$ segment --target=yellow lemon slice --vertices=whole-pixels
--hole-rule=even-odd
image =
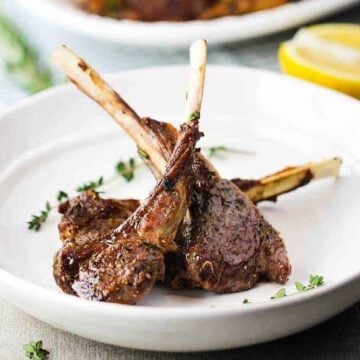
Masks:
[[[342,24],[323,24],[300,29],[296,34],[292,40],[285,42],[280,46],[279,53],[279,59],[282,70],[286,73],[342,92],[360,99],[360,25]]]

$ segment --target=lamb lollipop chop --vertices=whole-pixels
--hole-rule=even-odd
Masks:
[[[60,241],[72,240],[80,243],[101,237],[116,229],[120,225],[140,206],[140,201],[133,199],[124,200],[110,199],[103,199],[95,190],[89,190],[82,194],[60,204],[58,210],[63,215],[59,227]]]
[[[184,124],[181,128],[180,135],[168,163],[163,177],[158,183],[146,201],[121,225],[110,233],[102,237],[90,236],[71,238],[65,240],[62,247],[55,256],[54,263],[54,276],[57,283],[65,292],[88,299],[129,304],[135,304],[150,292],[156,281],[164,279],[164,254],[177,250],[178,247],[174,240],[188,208],[194,179],[192,165],[194,157],[195,145],[200,136],[198,129],[198,119]]]
[[[262,216],[259,211],[247,197],[230,181],[221,178],[213,167],[200,153],[195,159],[194,165],[197,175],[190,209],[190,220],[184,225],[178,240],[179,251],[174,259],[169,262],[169,282],[174,287],[198,287],[215,292],[235,292],[250,288],[263,276],[280,283],[286,282],[291,270],[284,244],[278,233]],[[54,61],[63,68],[68,76],[78,87],[110,113],[114,118],[133,139],[152,164],[152,170],[157,169],[160,173],[169,151],[158,138],[153,136],[154,131],[148,131],[154,122],[150,120],[144,121],[104,82],[96,71],[66,48],[61,46],[54,54]],[[191,83],[188,104],[197,103],[199,111],[190,113],[193,120],[199,118],[205,74],[206,58],[206,43],[201,41],[194,44],[191,49],[191,61],[198,64],[192,67],[196,76],[191,77],[197,81]],[[175,264],[172,273],[170,264]]]
[[[108,199],[104,199],[93,189],[62,203],[59,207],[59,211],[62,215],[59,227],[60,237],[62,241],[69,239],[83,242],[88,238],[92,238],[102,236],[110,232],[123,223],[137,208],[140,204],[140,200],[130,199],[126,200]],[[310,182],[328,177],[336,177],[340,170],[341,160],[337,158],[327,160],[315,163],[310,163],[300,166],[296,166],[288,167],[271,175],[258,179],[232,179],[232,182],[240,188],[249,198],[255,204],[262,201],[276,201],[278,196],[294,190],[307,184]]]

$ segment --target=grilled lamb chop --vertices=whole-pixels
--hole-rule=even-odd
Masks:
[[[98,193],[92,190],[84,193],[59,205],[59,212],[63,215],[59,227],[60,237],[62,241],[69,239],[77,241],[84,241],[86,237],[93,238],[100,237],[105,235],[119,226],[135,211],[140,204],[140,201],[133,199],[124,200],[106,199],[101,198]],[[288,167],[271,175],[256,180],[240,179],[234,179],[231,181],[241,189],[253,203],[257,203],[261,201],[276,201],[278,196],[294,190],[312,181],[328,177],[337,177],[342,160],[336,158],[316,163],[309,163],[302,166]]]
[[[176,264],[174,273],[169,272],[169,283],[175,287],[198,287],[215,292],[233,292],[249,289],[263,276],[280,283],[285,283],[291,271],[284,244],[278,233],[262,216],[259,211],[246,196],[230,181],[221,178],[213,167],[200,153],[194,160],[194,167],[197,173],[194,194],[190,208],[190,220],[183,228],[178,239],[179,251],[175,259],[171,258],[167,265]],[[156,151],[162,144],[148,132],[142,121],[130,107],[109,87],[91,67],[63,46],[55,52],[54,59],[65,71],[68,76],[79,88],[96,101],[122,126],[148,156],[154,167],[161,172],[166,161],[163,155],[168,150]],[[197,57],[192,56],[191,61],[196,64],[195,81],[191,83],[188,95],[188,103],[190,107],[194,99],[199,110],[196,114],[187,112],[196,118],[200,116],[200,108],[205,74],[205,55],[196,63]],[[192,55],[197,54],[201,47],[205,43],[196,43],[192,48]]]
[[[199,138],[198,121],[196,120],[182,126],[179,138],[172,155],[169,160],[164,176],[154,189],[146,201],[121,225],[107,235],[98,237],[98,231],[103,231],[104,226],[97,227],[97,223],[93,224],[94,230],[90,236],[81,236],[81,228],[74,229],[68,226],[64,237],[70,235],[56,255],[54,261],[54,276],[57,283],[65,292],[88,299],[130,304],[135,304],[147,294],[158,280],[164,280],[164,254],[177,250],[178,247],[174,240],[188,208],[193,184],[193,177],[192,166],[196,142]],[[93,215],[98,213],[98,209],[93,206],[84,210],[82,204],[83,198],[77,198],[79,207],[73,207],[88,213],[84,218],[84,225]],[[119,210],[118,203],[111,202],[110,208]],[[123,219],[123,211],[118,211],[119,215],[116,220]],[[91,194],[87,193],[85,197],[89,198]],[[110,202],[105,201],[105,207]],[[63,211],[68,210],[65,205]]]
[[[82,194],[59,205],[59,213],[63,214],[59,227],[60,239],[64,241],[68,240],[77,241],[81,243],[87,240],[97,239],[109,233],[120,225],[139,207],[140,203],[138,200],[126,200],[102,199],[96,191],[91,190]]]

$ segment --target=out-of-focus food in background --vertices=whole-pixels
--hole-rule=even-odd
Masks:
[[[360,99],[360,25],[350,24],[323,24],[307,27],[299,30],[293,38],[293,39],[282,44],[279,50],[279,59],[282,70],[287,74],[307,80],[323,86],[328,87]]]
[[[40,63],[37,52],[34,48],[30,46],[25,36],[5,15],[0,12],[0,56],[6,73],[12,76],[21,88],[30,93],[35,93],[48,88],[53,85],[53,81],[51,73],[44,64]]]
[[[229,15],[239,15],[247,13],[272,8],[289,2],[289,0],[192,0],[129,0],[72,0],[77,2],[80,7],[89,12],[104,16],[122,19],[127,19],[145,21],[184,21],[200,19],[207,19],[216,18]]]

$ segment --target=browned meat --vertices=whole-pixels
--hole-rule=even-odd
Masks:
[[[62,241],[71,240],[77,240],[81,242],[84,236],[88,239],[98,238],[103,235],[116,228],[121,224],[137,209],[140,204],[138,200],[123,200],[105,199],[101,198],[97,192],[92,190],[84,193],[59,205],[59,212],[63,215],[59,226],[60,238]]]
[[[90,12],[102,15],[116,17],[122,19],[127,19],[147,21],[182,21],[198,19],[207,19],[231,15],[238,15],[250,12],[272,8],[287,3],[289,0],[195,0],[133,0],[76,0],[82,8]]]
[[[235,292],[252,287],[262,275],[281,284],[287,280],[291,270],[284,244],[276,230],[263,218],[259,211],[244,194],[231,182],[221,178],[211,164],[200,154],[196,154],[194,168],[196,179],[190,210],[190,220],[177,240],[180,250],[167,261],[168,268],[175,270],[168,272],[168,282],[175,287],[188,286],[197,287],[216,292]],[[164,173],[163,165],[166,161],[173,142],[166,144],[166,135],[159,138],[159,131],[165,127],[153,121],[141,119],[108,84],[103,81],[97,72],[67,49],[61,47],[55,54],[54,59],[66,72],[69,77],[79,88],[105,108],[133,139],[142,150],[156,175]],[[187,100],[189,104],[196,101],[200,112],[205,66],[201,63],[199,67],[195,73],[197,85],[191,84]],[[170,267],[173,260],[176,266]],[[198,64],[199,60],[195,59],[194,63]],[[194,89],[199,92],[194,94]]]
[[[278,233],[262,216],[259,211],[243,193],[231,182],[227,180],[214,178],[203,182],[201,187],[196,188],[190,209],[191,217],[191,222],[178,239],[181,249],[178,253],[167,258],[167,282],[175,288],[190,287],[198,287],[218,293],[235,292],[251,288],[261,276],[280,283],[286,283],[291,270],[284,244]]]
[[[177,250],[177,245],[174,240],[188,208],[193,182],[192,164],[196,141],[199,137],[197,120],[182,126],[179,138],[169,162],[163,178],[154,189],[146,201],[121,225],[109,234],[98,238],[93,235],[89,238],[81,236],[74,239],[70,238],[64,242],[62,247],[55,256],[54,263],[54,276],[57,283],[65,292],[88,299],[131,304],[135,304],[140,300],[150,291],[157,280],[162,280],[164,276],[164,260],[163,253]],[[94,214],[99,214],[95,208]],[[78,202],[79,198],[72,202]],[[90,208],[89,213],[94,209]]]

